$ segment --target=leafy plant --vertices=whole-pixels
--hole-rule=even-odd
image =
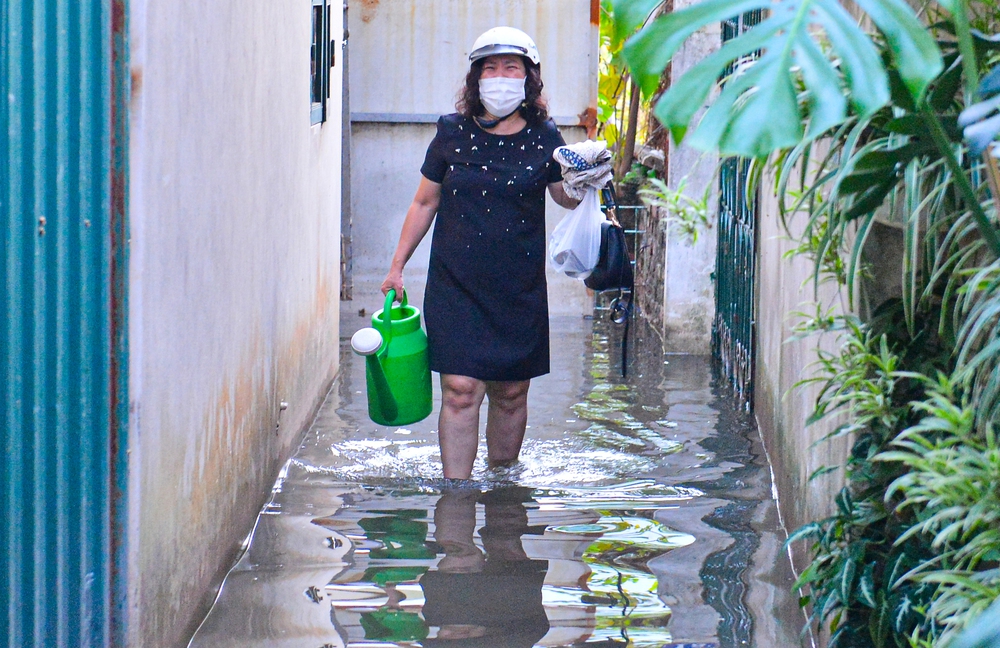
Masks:
[[[661,4],[659,0],[612,0],[616,40],[634,33],[621,50],[634,78],[647,95],[654,91],[664,68],[682,43],[698,29],[748,11],[768,10],[770,16],[744,34],[724,44],[676,81],[654,106],[654,113],[680,141],[685,135],[693,117],[725,70],[736,68],[690,138],[691,146],[759,159],[780,150],[800,148],[845,123],[851,111],[862,124],[892,100],[896,106],[916,113],[907,125],[918,127],[944,160],[994,256],[1000,256],[1000,236],[983,211],[927,91],[946,66],[939,47],[903,0],[857,0],[882,35],[882,53],[836,0],[710,0],[649,20],[650,12]],[[870,158],[860,168],[852,193],[862,198],[853,213],[857,216],[874,210],[895,183],[883,180],[886,170],[898,170],[902,161],[914,155],[913,147]],[[956,77],[965,81],[967,93],[973,93],[978,83],[974,40],[962,0],[949,0],[941,3],[953,16],[958,51]]]
[[[645,181],[656,177],[655,169],[647,167],[635,161],[631,166],[628,172],[623,175],[620,182],[623,184],[641,184]]]
[[[814,261],[819,271],[815,274],[821,284],[831,280],[838,286],[844,286],[847,282],[844,260],[840,254],[840,241],[828,237],[827,230],[828,222],[822,221],[797,240],[797,245],[783,254],[784,258],[803,256]]]
[[[722,154],[756,158],[819,136],[846,120],[848,108],[861,117],[869,116],[890,101],[889,78],[879,52],[837,0],[708,0],[647,22],[650,12],[661,3],[657,0],[613,0],[617,38],[624,38],[640,27],[623,48],[623,55],[642,90],[648,95],[654,91],[664,68],[685,39],[703,27],[752,10],[768,10],[768,17],[752,29],[730,41],[696,65],[665,93],[653,110],[679,141],[683,138],[694,115],[725,70],[763,50],[759,59],[732,77],[704,117],[691,139],[692,146],[708,149],[718,148]],[[886,36],[892,59],[907,91],[918,103],[944,65],[934,41],[903,0],[857,0],[872,21]],[[796,86],[805,87],[805,102],[801,101]],[[830,43],[831,51],[823,52],[823,44]]]
[[[607,143],[610,149],[615,150],[623,130],[624,110],[621,105],[624,101],[628,83],[627,70],[621,57],[621,49],[623,42],[614,38],[610,16],[610,6],[608,0],[604,0],[601,4],[600,36],[597,119],[600,126],[598,135]]]
[[[835,414],[841,423],[830,435],[853,441],[834,515],[801,528],[791,538],[812,540],[812,562],[799,579],[815,622],[830,627],[830,646],[929,646],[952,637],[997,595],[1000,557],[993,552],[997,522],[974,502],[992,502],[994,433],[1000,423],[1000,237],[997,227],[1000,172],[988,151],[1000,130],[1000,78],[979,76],[1000,60],[1000,38],[973,30],[1000,23],[995,3],[946,0],[925,3],[935,23],[925,27],[904,0],[856,0],[874,30],[870,35],[834,0],[710,0],[652,19],[657,0],[614,0],[615,38],[628,39],[621,52],[637,82],[649,96],[674,53],[698,29],[748,12],[767,11],[763,20],[691,68],[658,101],[653,112],[674,134],[695,146],[754,159],[751,177],[759,179],[768,164],[775,172],[779,214],[788,231],[798,231],[792,255],[812,258],[814,284],[833,279],[852,309],[865,300],[864,279],[868,236],[879,220],[895,222],[903,231],[902,295],[884,304],[874,304],[868,321],[821,312],[799,331],[842,329],[842,346],[837,353],[820,353],[815,379],[822,387],[810,424]],[[720,81],[724,84],[697,125],[693,117]]]
[[[611,12],[610,0],[601,0],[601,10],[598,79],[598,100],[597,105],[598,137],[606,142],[614,157],[614,166],[618,175],[624,175],[621,171],[632,163],[623,159],[633,154],[635,141],[644,139],[649,103],[642,102],[636,85],[629,72],[621,55],[623,40],[616,37],[610,16]]]
[[[934,555],[921,537],[900,544],[894,541],[908,528],[884,499],[885,488],[903,472],[895,465],[871,461],[906,425],[911,411],[905,404],[915,387],[911,376],[898,369],[906,354],[906,340],[892,340],[887,332],[864,326],[856,318],[839,317],[839,325],[844,333],[844,343],[836,353],[820,352],[817,375],[802,382],[822,384],[815,411],[808,423],[814,423],[832,415],[847,419],[823,439],[852,435],[854,443],[845,469],[847,484],[835,497],[836,512],[828,518],[805,525],[789,536],[788,543],[811,539],[812,561],[796,581],[796,588],[808,591],[800,603],[811,608],[810,619],[818,625],[829,625],[831,633],[829,647],[904,646],[902,638],[928,628],[928,618],[920,611],[930,603],[935,587],[918,581],[897,586],[898,578]],[[830,470],[822,467],[811,479]]]
[[[898,546],[919,535],[929,541],[935,557],[914,567],[901,580],[936,586],[937,590],[926,613],[940,631],[932,637],[945,644],[1000,596],[1000,446],[991,425],[981,436],[976,430],[974,410],[968,397],[962,394],[962,385],[952,377],[940,375],[936,382],[925,379],[928,384],[928,399],[913,404],[914,410],[925,414],[918,423],[906,429],[891,442],[891,448],[875,456],[874,461],[900,464],[907,470],[887,488],[885,499],[887,503],[897,500],[896,514],[910,513],[916,521],[895,542]]]
[[[710,229],[708,202],[711,185],[707,186],[702,196],[696,200],[685,193],[686,177],[680,180],[676,189],[672,189],[662,180],[652,177],[638,190],[639,197],[647,206],[661,208],[661,224],[679,232],[690,245],[696,244],[700,230]]]

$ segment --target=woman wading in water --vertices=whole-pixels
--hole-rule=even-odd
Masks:
[[[439,440],[445,478],[469,479],[477,453],[480,410],[484,397],[488,398],[487,439],[489,467],[510,465],[518,459],[527,421],[527,395],[531,379],[549,372],[549,337],[545,257],[545,190],[559,205],[572,209],[579,203],[565,193],[560,170],[551,154],[565,142],[546,111],[538,50],[529,35],[510,27],[496,27],[479,36],[470,55],[471,63],[455,113],[441,117],[421,169],[422,179],[406,216],[392,264],[381,291],[402,294],[404,266],[434,222],[424,306],[431,370],[440,373],[442,400],[439,422]]]

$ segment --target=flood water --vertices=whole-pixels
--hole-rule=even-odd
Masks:
[[[227,577],[217,602],[190,644],[195,647],[238,646],[325,648],[449,647],[454,648],[587,647],[679,648],[800,646],[801,616],[796,609],[767,466],[752,418],[738,411],[714,384],[708,358],[662,355],[658,343],[637,323],[633,326],[628,379],[620,376],[619,328],[598,319],[552,318],[552,373],[531,383],[527,434],[519,465],[499,471],[486,470],[484,437],[472,482],[441,480],[435,413],[426,421],[403,428],[380,427],[367,419],[363,361],[351,355],[348,340],[342,343],[342,373],[297,454],[285,466],[241,559]]]

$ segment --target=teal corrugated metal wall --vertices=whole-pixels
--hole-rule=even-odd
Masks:
[[[6,583],[0,589],[0,646],[121,646],[124,634],[124,548],[126,396],[126,239],[125,233],[127,66],[125,6],[114,0],[0,0],[0,217],[4,222],[3,268],[4,284],[0,307],[0,361],[3,459],[0,470],[4,512],[0,524],[0,572]]]

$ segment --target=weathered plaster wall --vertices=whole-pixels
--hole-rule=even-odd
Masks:
[[[668,229],[665,238],[665,267],[662,300],[662,315],[664,351],[671,353],[709,354],[711,350],[711,328],[714,315],[714,283],[712,277],[715,267],[717,233],[715,226],[703,232],[693,246],[682,236]],[[667,157],[667,184],[675,189],[684,181],[686,194],[699,200],[709,186],[717,186],[716,168],[718,164],[718,155],[695,150],[685,145],[675,146],[671,143]],[[697,33],[688,39],[672,60],[670,74],[671,81],[677,80],[692,67],[719,48],[721,41],[721,28],[716,24]],[[710,192],[709,215],[718,214],[717,193],[714,189]],[[674,11],[696,4],[695,0],[674,0]],[[694,123],[700,120],[703,111],[699,111]]]
[[[814,375],[817,348],[835,352],[839,346],[835,333],[816,335],[794,341],[792,328],[800,319],[792,314],[798,312],[815,313],[818,300],[825,311],[831,307],[842,313],[846,305],[830,284],[822,285],[817,296],[811,281],[813,262],[802,257],[784,258],[785,252],[795,246],[780,224],[775,197],[762,189],[759,220],[757,265],[758,279],[757,348],[754,394],[754,410],[771,462],[784,524],[789,531],[808,521],[824,517],[833,509],[833,494],[843,486],[843,471],[829,473],[809,482],[808,477],[821,466],[841,465],[848,455],[849,441],[845,438],[824,442],[819,440],[833,427],[829,419],[807,427],[806,422],[814,408],[818,385],[794,388],[796,383]],[[765,177],[761,188],[773,186],[773,182]]]
[[[184,645],[250,529],[282,463],[317,406],[337,369],[338,325],[341,133],[339,64],[333,71],[328,122],[310,125],[311,2],[249,0],[239,3],[139,0],[129,5],[133,90],[130,151],[130,456],[128,561],[130,645],[160,648]],[[333,36],[340,42],[340,5],[333,2]]]

